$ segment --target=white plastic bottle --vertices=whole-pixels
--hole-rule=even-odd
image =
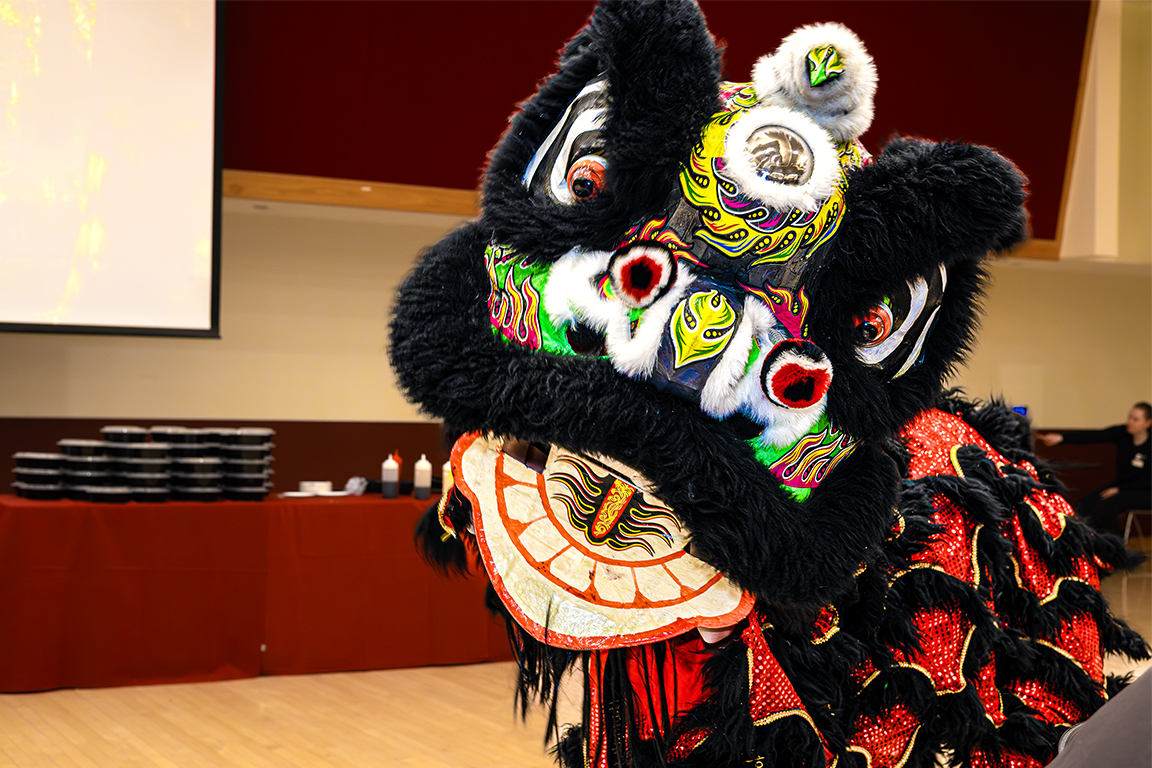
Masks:
[[[426,459],[426,455],[422,454],[420,458],[414,465],[414,486],[413,495],[415,499],[429,499],[430,493],[432,474],[432,464]]]
[[[390,453],[382,465],[382,494],[384,498],[394,498],[398,496],[399,478],[399,464],[393,459],[393,455]]]

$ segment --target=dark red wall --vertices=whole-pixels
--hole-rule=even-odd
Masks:
[[[342,0],[231,0],[223,4],[225,25],[223,161],[227,168],[475,189],[487,152],[498,139],[515,104],[533,93],[537,81],[551,73],[557,50],[581,25],[594,5],[586,0],[467,0],[346,2]],[[1016,162],[1031,179],[1033,227],[1036,237],[1054,238],[1089,10],[1085,0],[937,1],[764,2],[756,0],[702,0],[713,33],[727,42],[726,77],[746,81],[755,58],[774,49],[780,38],[800,24],[833,20],[845,23],[860,35],[876,60],[880,76],[875,121],[864,142],[874,153],[893,132],[992,145]]]

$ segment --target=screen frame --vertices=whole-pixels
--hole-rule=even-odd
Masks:
[[[179,337],[221,339],[220,323],[221,229],[223,153],[222,149],[224,76],[224,0],[214,0],[214,30],[213,176],[211,237],[210,316],[209,328],[175,328],[130,326],[76,325],[45,323],[20,323],[0,322],[0,333],[36,333],[114,336]]]

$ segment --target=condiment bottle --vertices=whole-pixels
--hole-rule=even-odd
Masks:
[[[390,453],[382,465],[382,494],[384,498],[394,498],[398,496],[399,478],[399,464],[394,460],[393,455]]]
[[[413,495],[415,499],[428,499],[430,496],[430,492],[432,473],[432,464],[426,459],[426,455],[422,454],[420,458],[414,465],[414,488]]]

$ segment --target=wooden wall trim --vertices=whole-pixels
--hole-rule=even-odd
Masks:
[[[1039,260],[1050,260],[1054,261],[1059,259],[1059,241],[1048,239],[1031,239],[1011,251],[1008,255],[1015,258],[1023,258]]]
[[[223,194],[227,197],[316,204],[474,216],[479,213],[479,192],[473,191],[390,183],[225,169],[223,173]],[[1056,261],[1059,257],[1059,240],[1032,239],[1011,252],[1012,257]]]
[[[1076,150],[1084,117],[1086,91],[1089,85],[1088,80],[1094,35],[1100,0],[1092,0],[1090,8],[1081,62],[1070,140],[1066,158],[1064,176],[1058,213],[1055,242],[1057,246],[1057,254],[1051,258],[1059,259],[1059,246],[1062,241],[1067,217],[1067,210]]]
[[[224,169],[222,181],[223,196],[228,197],[256,199],[282,202],[305,203],[472,216],[478,215],[480,194],[476,191],[391,183],[228,169]]]

